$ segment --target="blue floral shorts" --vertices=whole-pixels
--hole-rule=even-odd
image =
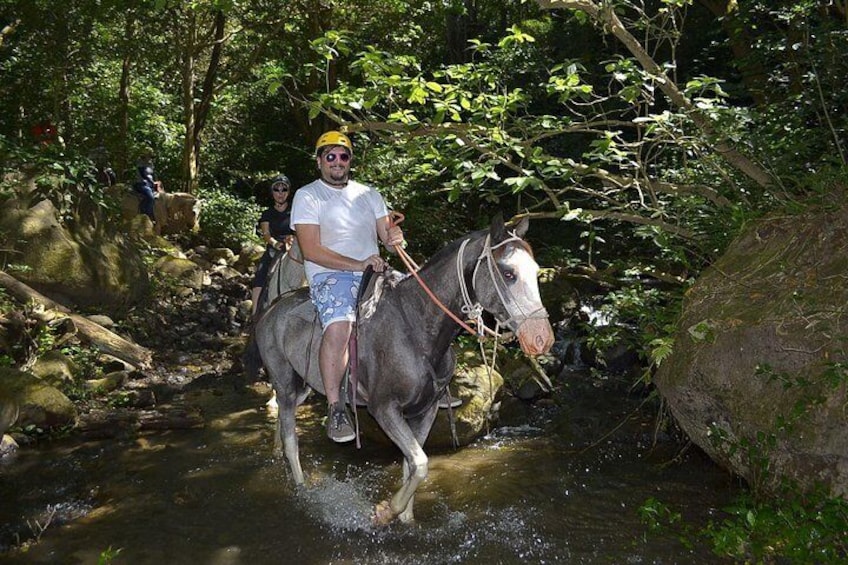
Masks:
[[[310,296],[317,310],[323,329],[335,322],[345,321],[354,322],[356,315],[355,311],[358,292],[362,277],[361,273],[345,271],[338,272],[327,272],[316,274],[313,278],[310,285]]]

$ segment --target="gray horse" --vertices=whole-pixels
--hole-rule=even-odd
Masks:
[[[356,404],[366,404],[368,411],[404,456],[404,483],[391,499],[377,504],[372,520],[383,525],[397,517],[403,522],[412,522],[414,493],[428,472],[428,459],[422,447],[432,427],[438,408],[437,403],[453,375],[456,359],[450,346],[462,328],[434,302],[415,277],[381,277],[376,282],[369,309],[361,306],[356,329],[358,357],[350,363],[356,367]],[[537,279],[538,268],[528,244],[522,239],[530,222],[525,218],[510,232],[498,217],[488,229],[470,234],[446,246],[418,271],[419,277],[449,311],[480,319],[483,309],[516,334],[523,351],[533,356],[547,352],[553,343],[553,333],[540,298]],[[313,389],[324,394],[317,360],[321,333],[306,287],[281,296],[256,320],[253,337],[276,394],[278,406],[277,447],[281,441],[294,481],[300,486],[306,481],[301,467],[295,423],[295,411]]]
[[[260,296],[256,311],[260,313],[267,309],[278,297],[291,291],[306,286],[306,279],[302,256],[296,237],[289,250],[285,253],[276,257],[269,268],[266,284]]]

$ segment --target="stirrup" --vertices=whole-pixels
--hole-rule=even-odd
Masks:
[[[437,403],[439,409],[457,408],[462,406],[463,402],[460,398],[451,396],[447,391],[439,399]]]

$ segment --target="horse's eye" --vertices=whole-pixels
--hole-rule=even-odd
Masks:
[[[516,276],[514,271],[510,269],[505,269],[502,271],[504,279],[509,282],[513,282],[516,280]]]

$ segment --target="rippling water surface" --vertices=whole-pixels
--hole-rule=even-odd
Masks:
[[[273,424],[264,409],[268,390],[260,386],[236,393],[230,385],[187,393],[187,400],[204,406],[211,423],[202,430],[167,432],[120,440],[64,442],[23,449],[11,460],[0,464],[0,551],[0,563],[96,563],[103,551],[121,549],[113,564],[349,564],[688,563],[722,563],[704,547],[687,548],[674,535],[648,533],[637,510],[651,496],[680,511],[685,518],[703,524],[734,496],[736,487],[729,477],[696,452],[686,453],[678,464],[668,464],[680,448],[670,442],[651,448],[652,421],[634,410],[640,399],[629,398],[617,387],[593,384],[578,374],[553,406],[533,409],[528,417],[497,428],[469,448],[431,452],[430,473],[415,497],[416,524],[373,528],[368,520],[373,504],[390,496],[400,481],[399,451],[367,438],[362,449],[328,442],[321,426],[323,403],[304,406],[299,414],[302,462],[310,482],[309,489],[295,490],[283,461],[271,456]],[[26,552],[11,546],[38,535]]]

